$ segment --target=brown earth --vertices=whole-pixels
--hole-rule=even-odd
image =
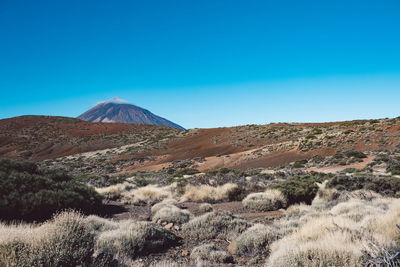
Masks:
[[[112,123],[92,123],[72,118],[44,116],[23,116],[18,117],[0,120],[0,157],[5,157],[15,159],[25,159],[37,161],[71,155],[86,152],[121,146],[130,143],[142,141],[146,136],[169,135],[174,135],[180,131],[164,126]]]
[[[140,142],[144,143],[140,150],[118,153],[110,155],[104,160],[115,165],[119,162],[125,162],[116,168],[119,173],[129,173],[142,170],[155,171],[176,166],[177,162],[184,161],[188,162],[187,166],[196,168],[202,171],[224,167],[243,169],[264,167],[264,168],[281,166],[297,160],[309,159],[316,155],[327,156],[347,150],[369,151],[386,150],[392,150],[400,145],[400,119],[386,119],[370,121],[358,121],[319,123],[304,123],[256,125],[250,125],[226,128],[202,129],[195,129],[187,131],[181,131],[167,127],[143,125],[112,123],[90,123],[71,118],[42,116],[24,116],[9,119],[0,120],[0,157],[34,160],[38,161],[76,154],[78,159],[79,153],[123,146]],[[99,162],[87,162],[87,164],[96,165]],[[157,142],[162,139],[166,142]]]

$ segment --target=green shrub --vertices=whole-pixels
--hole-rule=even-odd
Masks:
[[[276,183],[278,184],[271,185],[271,188],[280,190],[287,199],[287,204],[290,205],[297,203],[302,203],[311,204],[312,201],[317,193],[318,189],[316,182],[322,182],[322,176],[295,176],[286,180]]]
[[[386,171],[391,173],[393,175],[400,175],[400,162],[392,162],[388,164],[387,169]]]
[[[331,179],[327,184],[327,188],[335,188],[339,190],[353,191],[361,189],[370,190],[385,195],[395,197],[396,193],[400,191],[400,179],[393,177],[389,177],[383,176],[383,177],[366,174],[360,174],[351,176],[342,175],[338,175]]]
[[[366,158],[368,156],[366,155],[362,152],[358,151],[349,151],[345,153],[346,156],[350,158],[351,157],[362,159],[362,158]]]
[[[308,161],[305,159],[301,160],[298,160],[294,162],[293,167],[296,168],[304,168],[304,163],[305,165]]]
[[[14,219],[33,220],[41,220],[50,218],[52,214],[58,211],[70,208],[79,210],[86,213],[97,211],[101,204],[101,197],[95,190],[85,184],[81,183],[59,170],[39,170],[36,164],[27,162],[17,162],[5,159],[0,160],[0,219],[10,220]]]

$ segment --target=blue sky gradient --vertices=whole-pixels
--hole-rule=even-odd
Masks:
[[[2,94],[0,101],[0,118],[31,114],[77,116],[98,102],[118,96],[188,128],[229,126],[254,123],[259,124],[282,121],[332,121],[352,119],[392,117],[399,116],[400,82],[400,1],[341,0],[333,1],[306,0],[256,1],[215,0],[191,1],[74,1],[18,1],[0,0],[0,87]]]

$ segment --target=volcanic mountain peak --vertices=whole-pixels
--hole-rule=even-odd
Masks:
[[[98,103],[101,104],[106,104],[110,103],[119,104],[131,104],[130,102],[126,100],[119,97],[113,97],[115,98],[102,102]]]
[[[179,129],[184,130],[184,128],[164,118],[158,116],[154,114],[148,110],[142,108],[131,104],[127,101],[118,97],[113,98],[113,99],[101,102],[89,110],[77,117],[77,118],[85,121],[94,122],[121,123],[146,124],[166,126]]]

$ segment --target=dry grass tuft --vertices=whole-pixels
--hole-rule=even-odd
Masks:
[[[218,238],[232,240],[236,238],[239,234],[243,232],[248,228],[249,224],[245,220],[231,215],[226,213],[216,212],[210,212],[195,218],[184,224],[182,228],[183,233],[187,236],[192,238],[196,238],[201,240]]]
[[[160,202],[155,204],[151,207],[151,213],[154,214],[161,209],[165,207],[167,207],[176,206],[178,203],[178,201],[174,199],[165,199]]]
[[[74,212],[65,212],[57,215],[50,221],[38,227],[14,226],[3,226],[1,231],[7,232],[7,230],[12,234],[2,238],[0,242],[2,249],[0,253],[8,252],[8,255],[0,255],[2,261],[0,265],[5,265],[14,262],[16,266],[77,266],[79,265],[88,266],[92,261],[95,236],[81,214]]]
[[[214,211],[213,210],[213,208],[211,204],[207,203],[204,203],[199,206],[199,211],[203,213],[210,212]]]
[[[317,183],[317,184],[319,188],[317,194],[312,202],[312,205],[319,205],[326,204],[330,202],[334,201],[338,199],[340,195],[340,192],[336,189],[333,188],[331,189],[326,188],[326,187],[328,180],[327,180],[322,183]]]
[[[113,200],[122,199],[120,198],[124,195],[123,194],[135,188],[135,185],[125,182],[126,183],[117,184],[106,187],[100,188],[95,188],[96,191],[105,198],[108,199]]]
[[[327,205],[320,206],[319,203],[308,207],[303,205],[293,206],[288,209],[286,217],[274,223],[274,227],[286,228],[286,231],[278,231],[286,236],[271,245],[271,254],[265,266],[361,266],[372,259],[376,262],[383,258],[390,259],[390,252],[399,250],[400,232],[395,226],[400,220],[400,200],[387,198],[383,198],[378,195],[359,191],[349,195],[353,196],[344,202],[340,202],[331,208]]]
[[[189,211],[181,209],[177,207],[172,205],[168,205],[163,207],[156,212],[152,217],[153,221],[162,220],[160,221],[177,224],[182,224],[188,222],[192,216],[192,215]]]
[[[233,258],[232,257],[228,252],[221,250],[220,250],[212,243],[208,244],[206,244],[195,247],[191,253],[190,258],[195,261],[198,262],[203,263],[203,261],[207,262],[216,263],[229,263],[233,262]]]
[[[130,258],[132,259],[138,256],[145,255],[155,252],[159,252],[166,248],[173,246],[177,243],[178,239],[173,233],[166,230],[159,225],[147,222],[138,222],[129,220],[121,223],[119,228],[114,230],[104,232],[100,234],[96,243],[96,254],[115,255],[119,259]]]
[[[184,196],[183,194],[182,199],[188,200],[196,202],[215,202],[225,200],[230,200],[235,193],[237,192],[238,188],[237,184],[228,183],[221,186],[213,187],[214,186],[204,185],[197,186],[191,185],[186,185]]]
[[[157,202],[161,201],[165,199],[172,198],[174,195],[174,191],[176,187],[176,184],[172,184],[172,185],[161,187],[154,185],[149,185],[132,190],[124,193],[122,197],[122,201],[127,204],[141,205],[142,204],[153,204]]]
[[[279,235],[276,229],[272,228],[271,226],[267,226],[262,224],[256,224],[248,229],[239,236],[235,241],[234,246],[234,253],[243,256],[251,257],[256,256],[265,255],[269,253],[269,247],[271,243],[278,239]]]
[[[278,190],[267,190],[264,192],[258,193],[254,193],[250,194],[242,201],[245,208],[258,211],[272,211],[280,209],[286,207],[287,201],[283,194]]]

